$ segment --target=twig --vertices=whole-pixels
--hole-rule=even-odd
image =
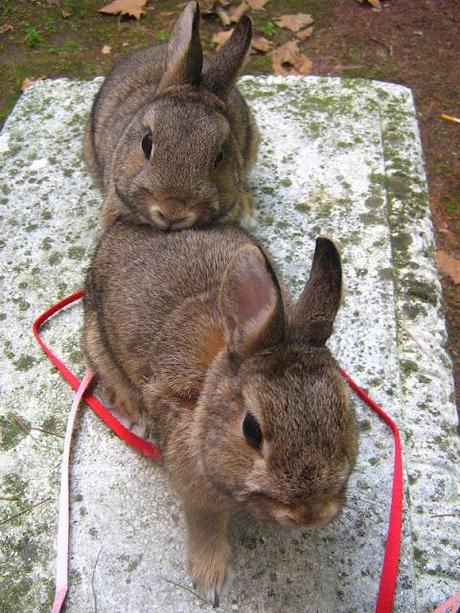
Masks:
[[[361,69],[365,67],[364,64],[354,64],[350,65],[339,65],[335,68],[343,71],[352,70],[356,70]]]
[[[35,504],[28,508],[5,519],[0,522],[0,526],[26,513],[39,506],[44,504],[50,500],[51,500],[51,497],[48,497],[48,498],[40,502]]]
[[[393,58],[393,46],[390,42],[390,45],[388,45],[382,41],[374,37],[371,37],[371,39],[374,43],[375,42],[385,48],[388,52],[391,58],[392,56]]]
[[[21,499],[18,497],[5,497],[1,496],[0,499],[0,500],[5,501],[11,502],[15,501],[19,501]]]
[[[442,514],[432,515],[430,516],[434,518],[443,517],[456,517],[460,514],[456,513],[452,513],[450,514]]]
[[[94,601],[94,607],[95,613],[97,613],[97,602],[96,593],[94,587],[94,581],[95,573],[99,558],[102,551],[102,545],[97,555],[94,567],[93,568],[91,580],[91,584]]]
[[[31,427],[31,430],[34,430],[39,431],[43,433],[51,435],[64,439],[64,436],[55,432],[40,428],[41,427]]]
[[[447,121],[454,123],[460,124],[460,118],[455,117],[447,114],[441,114],[441,118]]]
[[[188,592],[193,595],[206,604],[209,605],[209,602],[207,601],[198,594],[186,586],[185,586],[167,578],[162,576],[160,576],[161,579],[171,584]]]
[[[430,355],[428,351],[412,333],[406,327],[403,323],[399,322],[400,327],[401,327],[406,334],[415,342],[426,355]]]
[[[12,412],[9,412],[7,415],[8,420],[13,423],[14,423],[35,441],[37,440],[32,436],[31,432],[31,428],[29,425],[25,425],[23,421],[19,416]]]
[[[231,20],[227,14],[221,6],[216,6],[215,11],[219,18],[223,26],[223,27],[227,27],[231,24]]]

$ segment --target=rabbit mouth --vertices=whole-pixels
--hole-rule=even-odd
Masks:
[[[319,527],[327,525],[336,519],[340,514],[342,510],[342,504],[337,501],[331,501],[321,504],[315,503],[307,505],[293,506],[288,506],[268,499],[265,501],[247,501],[246,505],[251,514],[257,519],[294,529]]]
[[[189,228],[194,225],[197,220],[197,213],[193,211],[188,212],[179,217],[175,216],[171,217],[164,215],[160,208],[156,205],[152,205],[149,210],[149,218],[152,225],[163,231],[178,230]]]

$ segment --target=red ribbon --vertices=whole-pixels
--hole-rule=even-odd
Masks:
[[[86,392],[82,398],[85,402],[117,435],[131,446],[146,456],[158,460],[161,458],[161,452],[156,446],[133,433],[114,417],[113,413],[102,404],[95,396],[90,393]],[[47,356],[56,367],[64,378],[75,391],[79,388],[80,381],[46,345],[40,335],[40,328],[51,316],[68,305],[81,298],[84,294],[84,290],[80,290],[55,304],[35,320],[32,328],[34,336]]]
[[[393,480],[390,513],[385,551],[378,595],[375,609],[376,613],[391,613],[396,589],[399,559],[402,524],[403,490],[402,457],[399,432],[396,424],[351,378],[344,370],[340,369],[342,375],[349,385],[374,412],[391,428],[394,439],[394,457]],[[82,398],[86,403],[117,435],[131,446],[147,456],[157,460],[161,459],[161,451],[153,444],[134,434],[115,418],[113,414],[92,394],[85,392]],[[45,353],[73,389],[77,390],[81,381],[65,366],[45,344],[40,335],[41,326],[54,314],[83,296],[85,290],[81,290],[55,304],[36,319],[33,325],[33,334]]]

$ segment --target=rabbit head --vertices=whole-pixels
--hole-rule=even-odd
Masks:
[[[176,22],[164,56],[164,69],[155,95],[135,115],[117,146],[111,171],[116,194],[128,209],[144,221],[163,230],[188,228],[194,225],[205,225],[217,219],[229,218],[230,211],[239,211],[239,201],[244,188],[246,170],[238,134],[242,129],[244,121],[237,111],[238,104],[244,104],[233,87],[251,41],[252,27],[249,17],[243,17],[228,40],[210,60],[204,64],[199,34],[199,10],[197,2],[191,2],[185,9]]]
[[[226,327],[226,347],[213,364],[198,408],[195,435],[204,472],[217,488],[245,506],[257,517],[290,527],[324,525],[339,515],[345,501],[347,481],[357,457],[357,432],[354,415],[349,405],[346,386],[336,363],[325,344],[331,333],[341,294],[341,268],[339,256],[332,242],[321,237],[317,242],[310,278],[299,299],[285,316],[282,297],[275,274],[260,249],[253,245],[246,245],[238,251],[226,270],[220,291],[220,311]]]

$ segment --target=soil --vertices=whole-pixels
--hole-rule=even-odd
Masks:
[[[460,118],[460,35],[460,2],[456,0],[382,0],[383,11],[377,12],[368,3],[351,0],[270,0],[263,11],[252,13],[256,32],[270,39],[276,47],[295,37],[289,30],[276,28],[274,19],[288,13],[310,13],[315,21],[314,34],[299,46],[313,62],[312,74],[368,78],[408,85],[414,93],[424,150],[437,248],[460,261],[460,125],[441,119],[442,113]],[[89,78],[107,71],[118,56],[138,47],[168,39],[172,24],[185,3],[168,0],[149,0],[144,17],[140,21],[97,13],[105,0],[2,0],[0,11],[0,73],[2,77],[0,96],[0,123],[6,118],[21,92],[21,84],[25,78],[51,77]],[[456,388],[457,405],[460,409],[460,285],[441,271],[441,277]],[[202,38],[205,51],[212,50],[211,36],[223,29],[216,14],[203,18]],[[253,54],[245,67],[245,73],[263,74],[272,72],[270,55]],[[100,51],[105,44],[112,48],[106,56]]]

